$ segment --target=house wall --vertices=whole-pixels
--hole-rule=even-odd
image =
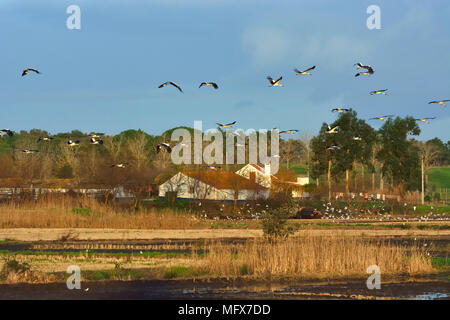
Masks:
[[[218,189],[181,173],[180,172],[167,181],[159,186],[159,196],[165,198],[166,192],[177,191],[177,198],[192,199],[217,200],[234,200],[235,196],[235,191],[230,189]],[[238,200],[244,200],[253,199],[257,197],[267,198],[269,195],[269,190],[260,190],[256,191],[250,190],[239,190]]]

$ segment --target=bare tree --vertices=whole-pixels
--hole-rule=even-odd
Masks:
[[[136,169],[138,170],[142,169],[142,168],[146,161],[147,160],[146,155],[147,154],[146,147],[148,141],[145,133],[143,132],[138,132],[135,138],[129,141],[128,144],[128,148],[131,154],[136,162]]]
[[[122,135],[118,135],[118,136],[114,138],[109,136],[103,138],[103,145],[108,152],[110,156],[112,161],[115,163],[119,161],[119,158],[123,148],[122,149],[123,141],[123,137]]]

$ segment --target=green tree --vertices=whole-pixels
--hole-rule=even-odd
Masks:
[[[420,135],[420,129],[413,117],[402,118],[398,117],[394,119],[388,119],[380,129],[379,131],[381,147],[377,154],[376,158],[381,162],[382,168],[381,168],[383,176],[389,178],[393,186],[397,186],[400,195],[403,195],[406,190],[416,190],[419,188],[420,176],[420,166],[419,151],[417,145],[408,139],[408,135]]]
[[[329,187],[331,183],[331,176],[336,178],[342,176],[345,172],[346,192],[349,192],[349,173],[353,168],[356,162],[359,162],[366,165],[372,169],[371,155],[373,146],[377,139],[376,131],[362,119],[358,119],[356,111],[350,110],[349,112],[341,113],[338,119],[329,126],[333,128],[339,126],[337,134],[326,133],[327,129],[325,123],[321,129],[319,135],[311,139],[311,148],[313,152],[312,163],[313,161],[312,172],[313,179],[328,172]],[[338,146],[339,149],[329,150],[329,146]]]

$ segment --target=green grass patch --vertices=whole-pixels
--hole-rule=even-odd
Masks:
[[[56,256],[60,255],[62,256],[66,255],[73,256],[84,256],[88,255],[89,257],[96,256],[114,256],[118,257],[139,256],[151,258],[158,257],[175,257],[190,256],[192,253],[169,252],[151,251],[139,253],[139,252],[128,253],[122,252],[113,253],[90,251],[87,252],[83,251],[76,252],[74,251],[40,251],[24,250],[20,251],[0,250],[0,254],[7,255],[47,255]]]
[[[429,177],[429,184],[437,186],[439,188],[450,188],[450,167],[434,167],[429,169],[428,169],[427,173]]]
[[[191,275],[192,273],[192,269],[187,267],[178,266],[174,266],[166,269],[164,276],[165,279],[171,279],[180,277],[185,276]]]
[[[25,242],[21,241],[20,241],[13,239],[5,238],[7,239],[1,240],[0,241],[0,245],[21,245],[26,244]]]
[[[306,175],[307,173],[307,168],[306,164],[290,164],[289,169],[293,171],[298,175]]]
[[[141,280],[146,278],[145,273],[141,271],[132,269],[126,269],[116,265],[116,268],[109,270],[98,270],[94,271],[88,270],[83,272],[83,276],[86,280],[91,281],[114,280]]]
[[[91,209],[87,208],[72,208],[72,213],[81,215],[82,216],[90,216],[92,213]]]
[[[432,257],[432,266],[437,269],[448,268],[450,267],[450,258],[448,257]]]
[[[250,267],[246,264],[244,264],[240,266],[240,275],[246,275],[250,274]]]

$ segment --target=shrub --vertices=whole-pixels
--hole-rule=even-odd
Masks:
[[[73,178],[74,177],[73,172],[73,170],[71,166],[67,164],[63,166],[59,168],[59,169],[56,176],[57,176],[57,178],[65,179],[69,178]]]
[[[267,238],[272,239],[286,239],[297,230],[293,225],[287,225],[287,220],[291,215],[291,207],[287,206],[284,207],[276,208],[269,211],[265,213],[262,217],[262,226],[264,234]]]
[[[0,280],[5,280],[7,279],[9,274],[13,273],[21,275],[30,270],[30,268],[31,268],[29,264],[25,262],[21,263],[22,262],[17,261],[15,257],[7,257],[4,264],[2,269],[0,272]]]

